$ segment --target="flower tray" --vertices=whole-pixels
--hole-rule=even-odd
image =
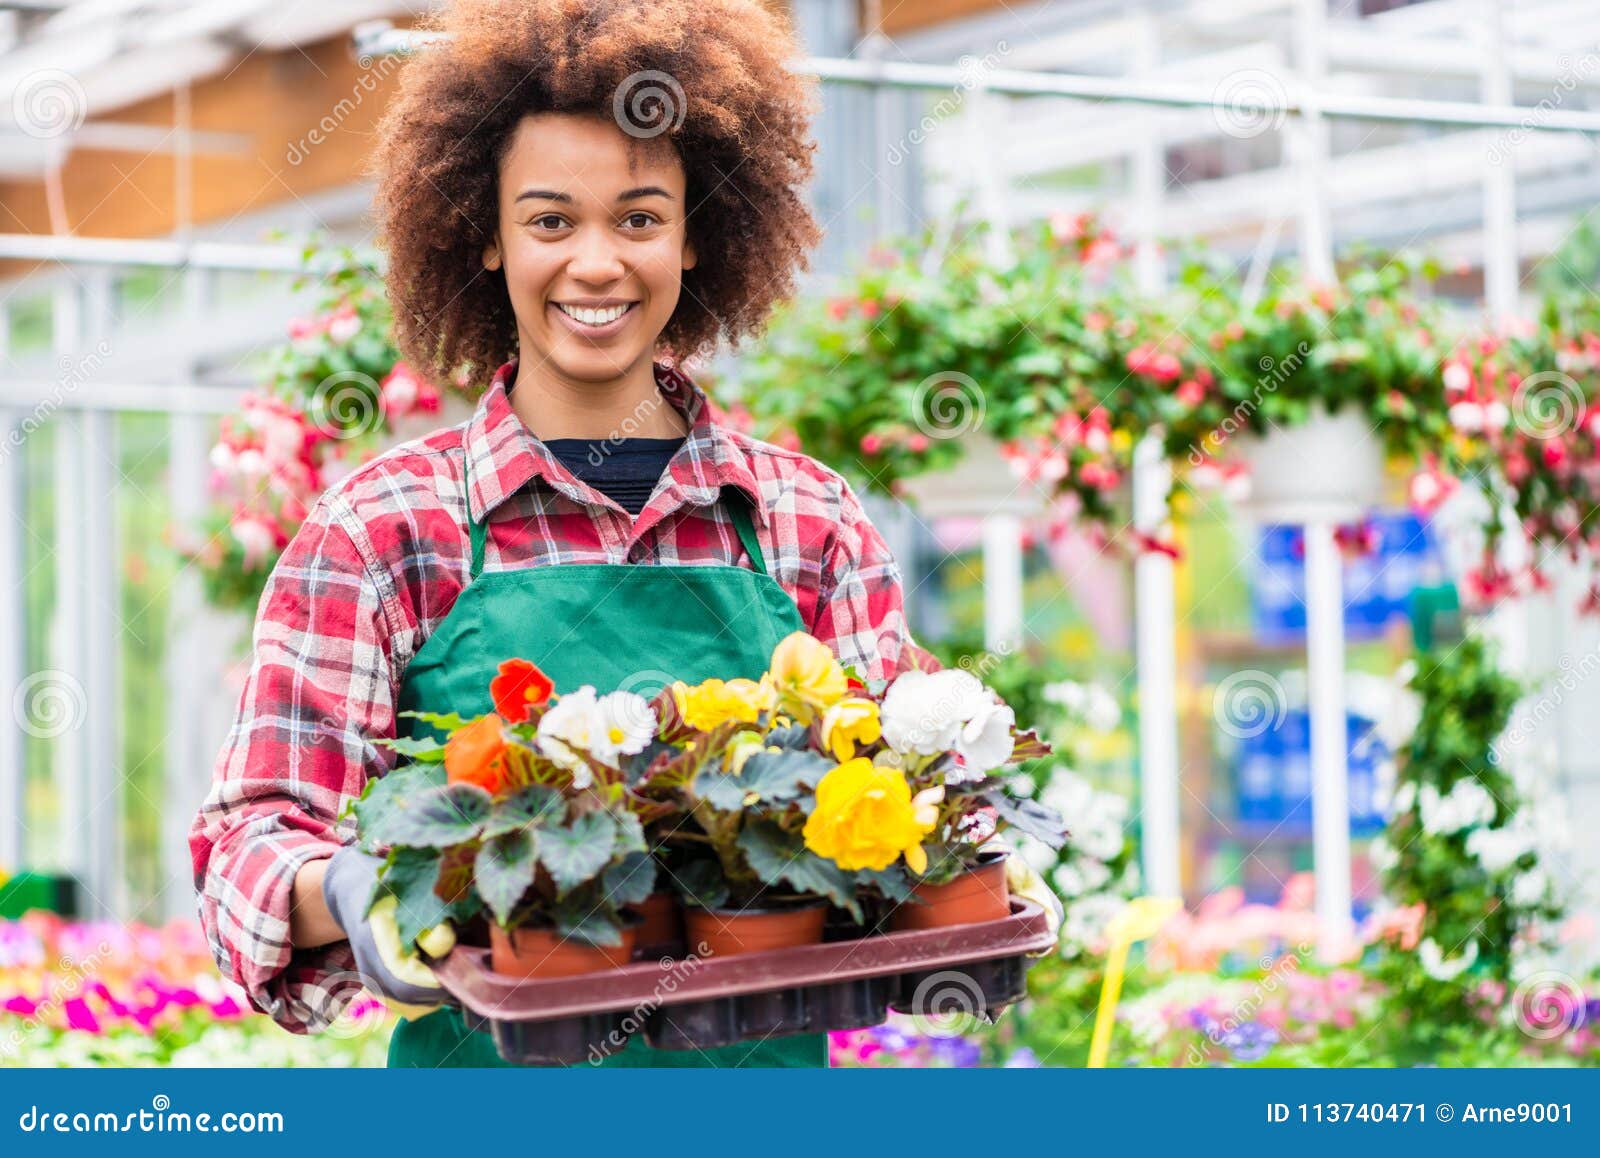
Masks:
[[[689,957],[642,961],[599,975],[527,980],[498,975],[488,970],[486,949],[462,945],[432,965],[443,987],[461,1005],[467,1026],[491,1031],[502,1059],[525,1065],[568,1065],[614,1054],[633,1035],[660,1049],[705,1049],[750,1040],[880,1025],[890,1009],[916,1015],[966,1014],[991,1017],[1023,996],[1030,957],[1056,944],[1043,911],[1033,902],[1013,898],[1009,917],[939,929],[875,933],[850,940],[722,957]]]

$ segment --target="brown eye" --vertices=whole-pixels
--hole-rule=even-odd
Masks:
[[[563,219],[558,215],[552,214],[546,214],[536,218],[529,224],[538,225],[545,223],[555,222],[555,224],[548,227],[553,229],[558,228],[564,223]]]
[[[628,215],[625,221],[630,222],[640,222],[633,228],[646,228],[655,223],[655,219],[649,214],[642,212],[636,212]]]

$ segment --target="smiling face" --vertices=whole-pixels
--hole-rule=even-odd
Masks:
[[[683,272],[697,260],[687,234],[686,176],[673,148],[663,140],[633,138],[605,118],[547,113],[524,117],[509,142],[499,169],[499,212],[495,241],[483,253],[484,268],[502,269],[517,322],[521,365],[576,383],[603,384],[638,375],[648,380],[656,342],[678,304]]]

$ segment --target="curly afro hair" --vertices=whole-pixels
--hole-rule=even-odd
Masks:
[[[816,105],[815,82],[787,71],[784,60],[799,54],[790,24],[757,0],[456,0],[420,28],[445,33],[403,64],[399,90],[385,111],[371,168],[378,181],[375,211],[389,259],[386,279],[398,343],[405,359],[437,380],[481,383],[487,374],[517,353],[517,328],[503,273],[482,268],[482,253],[498,224],[498,165],[521,118],[544,111],[609,117],[637,137],[665,136],[676,149],[687,177],[688,232],[700,261],[684,274],[682,295],[657,344],[660,356],[680,362],[759,332],[775,304],[789,296],[821,233],[803,197],[816,149],[808,127]]]

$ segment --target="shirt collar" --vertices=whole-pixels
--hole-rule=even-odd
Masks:
[[[514,358],[500,367],[467,423],[464,438],[468,508],[472,520],[483,523],[494,509],[536,477],[575,502],[592,506],[603,499],[574,477],[517,415],[510,404],[509,391],[514,385],[518,361]],[[716,421],[714,409],[704,391],[677,368],[654,362],[654,378],[661,394],[689,423],[689,434],[668,465],[670,510],[684,504],[703,506],[716,502],[724,486],[737,486],[751,499],[756,522],[765,525],[765,506],[748,460],[725,426]]]

